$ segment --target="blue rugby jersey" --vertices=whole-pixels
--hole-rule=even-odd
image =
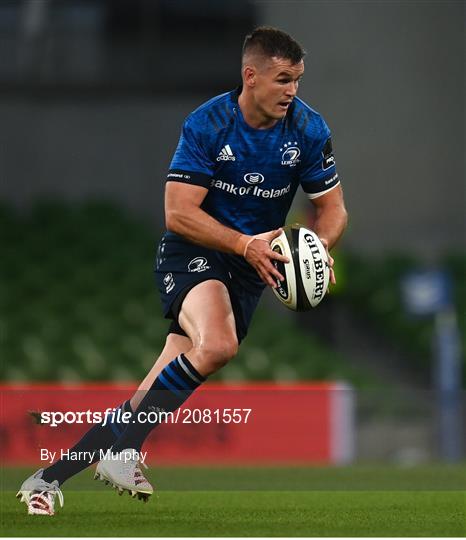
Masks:
[[[294,196],[299,184],[311,199],[319,196],[335,187],[339,182],[332,149],[330,129],[319,114],[298,98],[294,98],[284,118],[268,129],[255,129],[246,124],[238,104],[239,88],[211,99],[189,115],[184,122],[180,139],[169,169],[167,180],[202,186],[209,190],[202,204],[201,208],[224,225],[243,233],[252,235],[278,228],[284,224]],[[220,254],[234,267],[249,274],[252,269],[242,257]],[[261,283],[254,270],[254,275],[248,275],[257,283]]]

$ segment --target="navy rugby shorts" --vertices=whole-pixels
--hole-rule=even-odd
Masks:
[[[170,233],[163,236],[158,248],[155,269],[155,276],[162,303],[164,318],[173,319],[168,332],[183,335],[187,335],[178,323],[178,316],[184,299],[189,291],[195,286],[204,281],[213,279],[223,282],[228,290],[235,318],[238,342],[242,341],[246,335],[254,312],[260,298],[262,290],[257,291],[257,295],[241,286],[241,280],[236,279],[232,268],[228,268],[224,259],[217,251],[193,244],[179,236]]]

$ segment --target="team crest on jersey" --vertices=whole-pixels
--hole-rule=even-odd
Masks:
[[[191,272],[203,272],[211,268],[207,265],[208,262],[206,258],[202,257],[197,257],[193,259],[188,263],[188,271]]]
[[[282,151],[281,165],[293,167],[297,165],[300,161],[299,157],[301,152],[297,145],[297,141],[289,141],[283,145],[280,149],[281,153]]]

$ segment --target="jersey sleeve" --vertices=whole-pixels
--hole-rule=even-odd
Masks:
[[[310,199],[316,198],[337,186],[339,181],[334,158],[330,131],[324,120],[319,115],[318,122],[312,127],[314,127],[312,136],[308,135],[307,151],[305,153],[300,172],[300,182],[304,191]]]
[[[175,152],[170,165],[167,177],[167,181],[175,181],[209,188],[213,174],[214,164],[208,155],[208,143],[205,135],[192,117],[188,117],[184,122],[181,135]]]

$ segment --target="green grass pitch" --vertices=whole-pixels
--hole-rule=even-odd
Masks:
[[[132,499],[126,493],[122,496],[100,483],[92,481],[91,471],[84,472],[64,485],[65,506],[52,517],[26,515],[26,507],[15,499],[15,491],[31,469],[3,469],[1,479],[1,532],[3,536],[311,536],[466,536],[466,467],[436,467],[404,468],[390,467],[304,468],[153,468],[148,475],[157,486],[157,494],[146,504]]]

